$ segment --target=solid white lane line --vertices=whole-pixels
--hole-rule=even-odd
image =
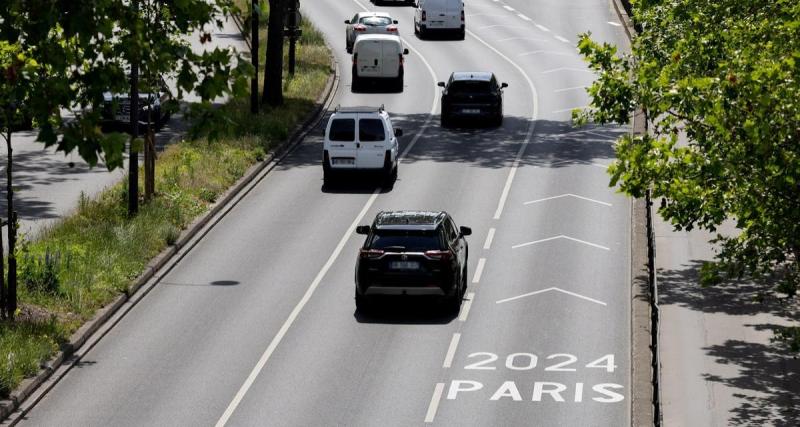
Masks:
[[[606,206],[612,206],[612,204],[585,197],[569,193],[560,195],[530,201],[522,203],[525,205],[533,204],[545,201],[557,199],[567,197],[571,197],[580,199],[592,202]]]
[[[604,302],[582,295],[555,287],[549,288],[524,294],[517,296],[496,301],[496,304],[499,304],[535,295],[552,291],[555,291],[580,298],[600,305],[606,306],[608,305]]]
[[[270,343],[225,411],[216,424],[216,427],[221,427],[225,425],[254,382],[281,341],[315,291],[330,268],[334,263],[359,224],[380,194],[381,189],[377,189],[370,197],[360,212],[340,240],[338,244],[301,299],[294,308]]]
[[[491,247],[495,233],[496,232],[495,228],[490,228],[487,235],[483,248],[488,251]]]
[[[443,364],[443,368],[451,368],[453,360],[460,340],[461,334],[459,333],[454,333],[447,351]]]
[[[434,421],[442,395],[445,385],[444,383],[437,383],[434,390],[425,418],[425,423],[431,423]]]
[[[519,54],[520,57],[533,55],[544,54],[560,56],[563,56],[572,57],[576,55],[573,53],[561,52],[557,51],[541,50],[536,50],[534,51],[524,52]]]
[[[525,14],[518,13],[517,16],[526,21],[532,21],[532,19],[524,15]]]
[[[354,233],[356,227],[362,220],[375,201],[382,190],[378,188],[372,194],[358,215],[340,240],[330,257],[314,279],[304,295],[294,308],[259,360],[218,421],[215,426],[224,427],[260,373],[283,338],[313,294],[330,268],[336,260],[349,239]],[[434,96],[430,112],[420,131],[414,137],[406,148],[400,155],[399,163],[417,142],[427,128],[429,127],[435,113],[438,101],[438,91],[434,89]],[[420,58],[429,70],[433,81],[437,81],[435,73],[430,65],[420,53],[410,45],[406,43]],[[365,10],[369,10],[356,0],[353,1],[358,4]]]
[[[477,265],[476,270],[473,277],[472,283],[479,283],[481,278],[484,267],[486,262],[486,258],[480,258]]]
[[[560,89],[554,90],[554,93],[559,93],[563,92],[577,90],[582,89],[586,90],[587,86],[577,86],[575,87],[564,88]]]
[[[583,72],[587,73],[594,74],[594,72],[588,69],[577,68],[571,67],[560,67],[558,68],[552,69],[540,72],[542,73],[540,74],[548,74],[560,72],[565,71],[570,71]]]
[[[471,292],[466,295],[466,300],[463,305],[459,317],[459,321],[464,322],[467,320],[475,294]]]
[[[550,32],[549,28],[546,27],[540,24],[535,24],[537,28],[544,32]]]
[[[555,38],[555,39],[565,43],[569,43],[569,40],[561,36],[557,35],[553,37]]]
[[[518,70],[526,81],[529,87],[533,104],[531,114],[531,118],[525,138],[516,155],[505,184],[493,218],[498,221],[502,214],[505,204],[522,157],[531,139],[535,129],[536,121],[538,114],[538,94],[532,81],[523,68],[501,52],[486,42],[472,31],[467,30],[467,34],[494,52]]]
[[[512,249],[516,249],[537,244],[541,243],[560,239],[564,239],[587,245],[593,247],[604,250],[609,251],[610,248],[589,242],[582,240],[563,235],[561,235],[552,237],[525,243],[512,246]]]
[[[503,8],[511,12],[514,12],[515,10],[515,9],[507,5],[504,5]]]

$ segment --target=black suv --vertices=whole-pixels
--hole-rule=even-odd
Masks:
[[[155,125],[154,127],[158,129],[169,120],[170,112],[167,104],[174,101],[172,95],[164,79],[159,79],[151,88],[144,79],[140,81],[138,109],[138,119],[140,125],[145,125],[149,122]],[[120,93],[104,92],[102,116],[105,123],[126,126],[130,125],[130,98],[128,93]]]
[[[441,127],[450,127],[455,119],[463,119],[488,118],[493,126],[501,126],[503,119],[503,89],[509,86],[505,83],[499,84],[494,74],[490,72],[453,72],[447,83],[441,81],[437,85],[444,88],[441,100]]]
[[[445,212],[408,211],[380,212],[371,226],[359,226],[356,233],[368,235],[360,251],[356,266],[356,284],[355,297],[358,310],[365,310],[369,297],[391,295],[432,296],[444,299],[452,311],[458,311],[466,288],[467,272],[468,246],[465,236],[472,234],[469,227],[457,227],[452,218]]]

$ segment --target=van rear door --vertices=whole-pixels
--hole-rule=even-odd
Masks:
[[[386,141],[391,141],[390,129],[387,130],[383,119],[379,117],[365,115],[359,117],[358,124],[358,138],[357,167],[364,169],[377,169],[383,167],[386,151],[392,149]]]
[[[346,117],[330,119],[327,131],[329,144],[327,148],[330,157],[331,165],[336,168],[355,168],[357,155],[356,124],[356,115]]]
[[[383,59],[382,64],[382,77],[391,78],[399,77],[400,59],[402,52],[402,46],[400,42],[393,40],[384,40],[382,43],[382,55]]]
[[[381,77],[383,67],[382,40],[367,40],[363,39],[357,40],[356,61],[357,72],[359,77]]]
[[[445,25],[449,28],[460,28],[461,24],[461,16],[463,9],[463,0],[444,0],[446,3],[445,7],[446,9],[446,23]]]

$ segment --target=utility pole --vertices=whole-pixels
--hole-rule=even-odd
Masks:
[[[6,169],[7,189],[7,206],[8,218],[7,229],[9,253],[8,256],[8,269],[7,292],[5,296],[5,314],[7,318],[13,320],[17,306],[17,268],[15,252],[17,228],[17,215],[14,209],[14,193],[12,180],[13,176],[12,172],[13,166],[12,158],[13,152],[11,138],[12,137],[11,124],[12,115],[7,114],[6,118],[8,125],[7,133],[5,137],[7,145],[7,165]]]
[[[131,140],[129,146],[128,204],[128,213],[131,217],[135,216],[138,211],[138,153],[135,142],[138,136],[139,126],[138,127],[139,117],[139,95],[138,91],[139,63],[138,40],[136,32],[136,25],[132,29],[134,42],[132,56],[129,103],[130,107],[130,120]],[[137,21],[139,16],[139,0],[133,0],[133,8]]]
[[[296,54],[296,43],[301,34],[300,26],[301,18],[299,7],[299,0],[288,0],[287,13],[287,27],[286,34],[289,39],[288,66],[288,73],[293,76],[295,74]]]
[[[283,75],[283,51],[285,3],[288,0],[269,0],[270,7],[270,11],[268,23],[268,31],[263,91],[262,96],[262,101],[272,107],[283,105],[284,101],[283,96],[282,73]]]
[[[259,17],[260,9],[258,0],[252,0],[251,7],[251,59],[253,67],[255,71],[251,81],[251,114],[258,114],[259,110],[259,92],[258,88],[259,70]]]

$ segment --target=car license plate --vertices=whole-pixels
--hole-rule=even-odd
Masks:
[[[392,269],[403,270],[414,270],[419,269],[419,262],[415,261],[394,261],[389,264]]]
[[[465,114],[480,114],[480,109],[464,109],[461,111]]]
[[[352,158],[333,158],[332,160],[334,165],[354,165],[354,159]]]
[[[130,115],[128,114],[116,114],[115,117],[116,121],[123,122],[129,122],[130,120]]]

